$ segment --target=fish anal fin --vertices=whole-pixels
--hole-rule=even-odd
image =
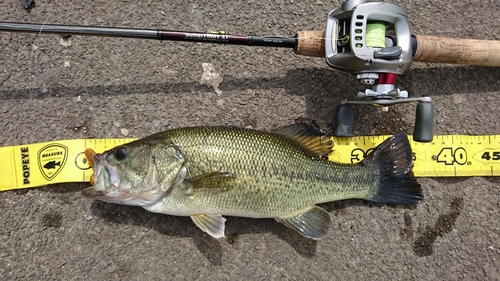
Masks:
[[[232,181],[237,177],[233,174],[228,172],[223,172],[215,171],[217,172],[212,172],[199,175],[192,178],[185,179],[184,182],[191,187],[192,192],[196,192],[197,190],[204,189],[211,189],[224,190],[228,188]]]
[[[190,216],[192,220],[199,228],[213,237],[218,239],[224,237],[225,223],[226,219],[221,216],[223,215],[209,215],[201,214],[199,215],[194,215]]]
[[[324,132],[317,128],[303,123],[296,124],[285,126],[273,131],[273,133],[279,134],[284,136],[295,141],[304,147],[309,151],[315,155],[320,156],[326,156],[333,151],[332,150],[334,144],[331,138],[327,136]]]
[[[330,215],[323,209],[317,206],[312,206],[312,207],[297,215],[292,217],[286,218],[277,218],[276,220],[286,226],[295,230],[305,237],[315,239],[320,239],[325,236],[328,230],[330,223]]]

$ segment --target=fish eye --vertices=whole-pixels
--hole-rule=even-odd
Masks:
[[[122,147],[118,147],[120,148],[115,149],[114,154],[116,160],[120,161],[125,159],[127,155],[127,151],[126,148]]]

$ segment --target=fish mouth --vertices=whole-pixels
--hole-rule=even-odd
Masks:
[[[97,199],[105,201],[116,201],[119,194],[121,168],[118,166],[109,164],[106,159],[107,153],[101,154],[96,154],[91,148],[87,148],[84,153],[90,164],[94,169],[94,173],[91,175],[90,182],[92,186],[87,188],[82,191],[83,196],[87,198]]]
[[[84,154],[91,167],[94,168],[94,158],[96,155],[96,154],[93,149],[89,148],[87,148],[86,150],[85,148]],[[94,183],[94,173],[93,173],[90,178],[90,183],[93,187]]]

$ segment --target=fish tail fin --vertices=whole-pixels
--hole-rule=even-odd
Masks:
[[[413,163],[413,159],[411,147],[407,137],[404,133],[399,133],[382,142],[371,154],[367,155],[363,161],[364,165],[373,167],[380,172],[379,185],[372,197],[366,199],[374,202],[388,204],[414,204],[423,201],[423,195],[421,187],[414,176],[412,171]]]

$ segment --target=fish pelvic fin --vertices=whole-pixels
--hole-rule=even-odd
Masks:
[[[374,202],[388,204],[415,204],[421,202],[424,198],[420,184],[417,181],[412,171],[413,163],[411,147],[407,137],[404,133],[399,133],[386,140],[377,147],[374,152],[366,156],[362,163],[367,166],[372,166],[380,172],[380,183],[375,192],[374,196],[366,199]]]
[[[271,132],[277,134],[282,135],[290,139],[295,141],[305,148],[314,155],[322,157],[327,157],[329,153],[331,153],[334,144],[330,137],[326,136],[325,132],[324,132],[317,128],[303,123],[296,124],[285,126]]]
[[[221,216],[223,215],[209,215],[202,214],[198,215],[194,215],[190,216],[193,222],[202,230],[210,235],[215,238],[221,238],[225,236],[224,232],[225,230],[225,223],[226,219]]]
[[[308,238],[318,240],[325,236],[328,230],[330,223],[330,215],[323,209],[317,206],[311,206],[310,208],[299,214],[295,216],[287,218],[277,218],[276,221],[280,222],[286,226],[295,230],[302,235]]]

